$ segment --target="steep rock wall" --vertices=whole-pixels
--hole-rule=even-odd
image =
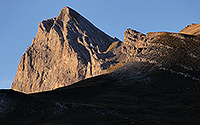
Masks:
[[[107,35],[101,31],[92,24],[86,19],[76,12],[68,7],[66,7],[61,10],[59,15],[55,18],[50,19],[42,21],[39,25],[38,32],[35,38],[33,39],[32,44],[23,55],[20,62],[18,66],[17,73],[14,81],[12,85],[12,89],[26,93],[30,93],[50,90],[55,89],[59,87],[66,86],[89,77],[95,76],[104,73],[102,66],[104,62],[103,56],[100,56],[102,52],[106,51],[110,44],[116,40]]]

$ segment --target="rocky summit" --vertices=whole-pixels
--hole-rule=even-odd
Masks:
[[[200,70],[200,47],[199,24],[193,24],[188,26],[179,33],[161,32],[151,32],[146,34],[146,35],[135,30],[127,29],[124,36],[124,41],[122,42],[116,38],[112,38],[104,33],[82,16],[69,7],[66,7],[61,10],[59,15],[55,18],[42,21],[39,26],[37,35],[33,40],[32,44],[23,55],[18,67],[15,79],[12,85],[12,89],[18,91],[25,93],[32,93],[46,91],[69,85],[87,78],[103,74],[110,73],[113,77],[120,78],[123,80],[130,80],[139,74],[144,74],[150,72],[145,70],[138,70],[133,73],[134,66],[142,67],[134,63],[137,62],[154,64],[156,68],[163,70],[169,71],[172,73],[181,75],[192,79],[197,82],[200,82],[199,74]]]
[[[33,39],[32,44],[23,55],[20,62],[18,66],[17,73],[14,81],[12,85],[12,89],[22,92],[27,93],[37,92],[51,90],[60,87],[66,86],[89,77],[99,75],[104,73],[102,65],[105,61],[102,54],[111,44],[117,40],[112,38],[104,33],[82,16],[69,7],[66,7],[61,10],[59,15],[55,18],[50,19],[42,21],[39,25],[38,32],[35,38]]]

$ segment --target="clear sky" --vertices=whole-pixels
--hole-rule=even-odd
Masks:
[[[0,88],[10,88],[15,76],[17,69],[17,67],[22,55],[31,44],[32,40],[36,35],[38,26],[41,21],[45,19],[54,17],[58,15],[60,10],[65,6],[69,6],[77,11],[89,20],[95,25],[102,30],[108,34],[113,37],[115,36],[122,40],[123,40],[123,36],[126,29],[129,28],[135,29],[144,33],[155,31],[163,31],[178,32],[182,29],[187,25],[193,23],[200,23],[200,15],[199,17],[200,9],[200,0],[1,0],[0,7],[0,26],[1,24],[0,34]]]

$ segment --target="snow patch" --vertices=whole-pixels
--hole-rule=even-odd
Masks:
[[[193,76],[189,74],[181,72],[178,72],[171,69],[160,67],[159,69],[167,71],[171,71],[169,72],[179,75],[181,75],[187,78],[191,78],[193,80],[200,82],[200,79]]]
[[[190,66],[187,66],[185,65],[182,64],[178,65],[185,69],[188,70],[193,71],[191,70],[195,70]]]
[[[98,109],[94,108],[93,111],[97,114],[102,115],[100,116],[112,115],[115,116],[120,114],[118,112],[111,109],[109,110]]]
[[[197,56],[192,53],[191,53],[188,55],[194,58],[199,58]]]
[[[55,105],[60,108],[63,109],[68,110],[68,108],[64,105],[59,102],[56,102]]]

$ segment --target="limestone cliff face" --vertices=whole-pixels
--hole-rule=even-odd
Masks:
[[[42,21],[39,25],[38,32],[35,38],[33,39],[32,44],[23,55],[20,62],[18,66],[17,73],[14,81],[12,85],[12,89],[22,92],[26,93],[30,93],[50,90],[55,89],[59,87],[66,86],[89,77],[98,75],[104,73],[102,65],[105,61],[104,56],[102,52],[106,51],[110,44],[117,40],[110,37],[98,29],[86,19],[76,12],[70,8],[66,7],[61,10],[59,15],[55,18],[50,19]]]

